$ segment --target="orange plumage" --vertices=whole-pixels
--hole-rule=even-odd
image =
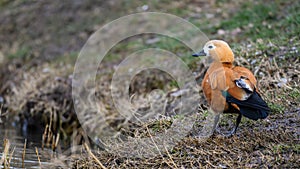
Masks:
[[[219,40],[212,40],[206,43],[202,51],[192,56],[208,56],[212,58],[213,62],[208,69],[202,82],[202,88],[205,96],[212,111],[217,114],[215,122],[214,127],[215,128],[219,119],[219,113],[225,112],[232,113],[238,113],[239,115],[236,121],[236,126],[231,134],[235,133],[243,115],[244,116],[254,120],[266,118],[269,113],[269,109],[266,103],[262,99],[258,91],[257,86],[257,81],[255,77],[252,72],[248,69],[243,67],[233,66],[234,59],[234,55],[231,49],[227,43],[223,41]]]

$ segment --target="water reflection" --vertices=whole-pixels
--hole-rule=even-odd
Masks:
[[[41,141],[40,136],[34,135],[27,135],[27,142],[25,152],[25,157],[23,161],[23,157],[22,159],[24,148],[25,138],[21,135],[21,130],[15,129],[19,127],[9,125],[7,124],[0,124],[0,163],[3,156],[4,150],[4,143],[5,139],[8,139],[10,143],[9,150],[9,157],[12,152],[12,157],[9,165],[11,169],[12,168],[43,168],[48,165],[50,165],[49,162],[53,156],[54,155],[52,151],[48,149],[41,150]],[[3,168],[3,164],[0,164],[0,168]],[[39,157],[40,161],[40,163],[38,159],[38,158]],[[36,151],[37,153],[38,151],[38,156],[37,155]]]

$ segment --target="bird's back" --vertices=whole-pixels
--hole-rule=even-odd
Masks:
[[[255,77],[249,69],[243,67],[235,66],[228,66],[221,63],[213,63],[209,68],[203,79],[202,84],[202,88],[205,96],[208,102],[212,107],[218,111],[222,109],[227,108],[225,101],[225,97],[223,95],[222,91],[227,91],[230,95],[239,100],[246,100],[249,96],[250,93],[236,84],[237,80],[242,79],[249,88],[250,92],[251,91],[257,90],[257,84],[256,86],[257,81]],[[221,107],[223,108],[218,108],[217,106]]]
[[[248,69],[243,67],[231,67],[220,63],[220,64],[215,63],[210,66],[204,78],[202,84],[202,88],[205,96],[210,106],[214,111],[218,112],[231,111],[235,112],[237,110],[241,112],[245,116],[252,119],[256,120],[260,118],[264,118],[268,116],[269,109],[267,105],[263,100],[257,90],[257,81],[255,77],[252,72]]]

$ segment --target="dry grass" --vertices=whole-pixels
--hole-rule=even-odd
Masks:
[[[2,156],[0,160],[0,165],[3,165],[4,168],[10,168],[10,163],[12,159],[14,153],[15,147],[13,149],[9,149],[12,147],[10,147],[11,145],[10,141],[7,139],[5,139],[3,145],[3,149]]]
[[[140,159],[132,158],[128,158],[105,152],[98,152],[97,155],[102,164],[109,168],[183,168],[237,168],[241,167],[252,168],[297,168],[299,161],[299,136],[295,128],[286,126],[286,121],[292,120],[294,125],[299,124],[300,120],[297,114],[300,111],[287,113],[286,118],[282,120],[282,116],[275,118],[272,116],[269,121],[250,125],[241,128],[243,129],[237,135],[231,138],[223,137],[219,135],[215,135],[204,142],[199,142],[199,140],[193,137],[188,137],[184,139],[173,148],[169,153],[165,153],[149,159],[145,158]],[[97,166],[93,158],[90,157],[77,161],[74,167],[87,168],[94,166],[95,168]],[[249,130],[250,128],[254,130]]]
[[[181,168],[237,168],[241,167],[252,168],[267,168],[271,167],[280,168],[291,168],[299,166],[299,112],[299,90],[299,74],[300,66],[298,57],[293,57],[298,53],[291,53],[293,47],[280,48],[271,55],[268,52],[259,50],[260,43],[266,44],[266,41],[242,45],[234,50],[237,52],[236,64],[250,68],[256,75],[263,96],[273,111],[267,120],[255,122],[244,118],[236,136],[230,138],[224,137],[219,133],[205,141],[195,138],[192,133],[181,141],[170,151],[161,150],[157,157],[147,158],[127,158],[119,154],[102,151],[91,152],[85,145],[86,153],[78,157],[67,156],[57,164],[72,166],[78,168],[88,168],[92,167],[101,168]],[[16,79],[22,83],[11,81],[9,85],[13,94],[6,97],[10,111],[31,114],[22,118],[33,118],[37,115],[44,117],[45,128],[43,138],[43,146],[50,147],[54,150],[58,145],[59,137],[72,139],[71,145],[75,146],[82,143],[82,140],[88,140],[81,128],[78,129],[79,123],[73,119],[73,111],[69,78],[64,77],[57,77],[53,76],[64,74],[62,69],[58,68],[50,73],[41,70],[46,66],[42,65],[29,72],[14,70]],[[167,117],[173,114],[169,112],[178,106],[175,98],[171,99],[171,93],[179,91],[176,86],[168,85],[166,97],[170,100],[166,109],[166,114],[161,114],[163,118],[145,123],[129,123],[118,116],[110,96],[109,83],[103,83],[96,88],[96,95],[100,104],[92,105],[92,109],[105,111],[110,125],[124,134],[133,137],[150,137],[167,129],[172,123],[172,118]],[[129,87],[132,101],[146,110],[150,108],[149,103],[145,100],[146,94],[154,88],[160,88],[162,79],[166,79],[171,84],[173,80],[159,71],[147,72],[138,75]],[[220,123],[220,131],[226,131],[234,117],[225,114]],[[100,74],[98,81],[103,82],[110,81],[111,77],[110,73]],[[205,114],[207,108],[205,102],[201,102],[199,112]],[[209,65],[201,61],[197,65],[197,69],[202,70]],[[198,73],[198,82],[200,83],[205,71],[194,70]],[[88,113],[86,119],[97,120]],[[95,123],[94,129],[96,130],[99,123]],[[85,121],[89,124],[94,121]],[[53,79],[50,84],[48,79]],[[276,48],[270,45],[270,49]],[[110,71],[110,65],[106,65]],[[272,55],[281,56],[276,58]],[[144,76],[149,77],[144,80]]]
[[[52,67],[52,65],[44,64],[33,68],[28,71],[24,71],[23,69],[18,69],[13,63],[8,71],[12,72],[10,76],[11,81],[8,81],[3,89],[7,93],[5,97],[6,104],[5,105],[6,112],[10,112],[19,115],[19,124],[29,130],[33,129],[41,135],[43,146],[50,147],[54,150],[57,148],[58,142],[62,137],[62,145],[68,145],[70,141],[70,137],[74,131],[77,132],[77,130],[80,126],[75,113],[71,93],[71,82],[70,78],[64,76],[66,73],[66,65],[63,70],[58,68],[62,65],[56,65],[56,67]],[[27,129],[24,134],[26,135]]]
[[[252,43],[239,48],[239,55],[236,60],[236,64],[250,68],[256,74],[261,91],[264,98],[268,103],[272,110],[267,120],[253,121],[244,118],[237,134],[231,138],[225,137],[218,133],[205,141],[197,139],[192,135],[186,137],[181,141],[171,150],[166,151],[162,148],[156,157],[146,158],[133,158],[126,157],[122,154],[99,151],[91,152],[86,155],[82,154],[82,158],[78,158],[74,159],[73,167],[78,168],[102,167],[113,168],[215,168],[295,168],[299,167],[300,139],[299,127],[300,121],[299,115],[300,111],[299,100],[299,72],[300,68],[299,59],[290,53],[291,49],[287,47],[282,50],[278,50],[274,55],[283,56],[280,61],[272,57],[266,53],[261,53],[257,46],[260,43]],[[141,124],[127,124],[128,128],[116,127],[125,134],[136,138],[143,137],[151,137],[158,133],[162,132],[172,124],[172,118],[168,118]],[[221,131],[227,131],[229,122],[236,118],[229,115],[224,115],[219,126]],[[113,114],[117,111],[108,107],[112,106],[108,101],[112,98],[107,98],[105,94],[98,90],[100,96],[104,97],[104,104],[107,109],[108,114]],[[206,113],[206,102],[200,104],[199,114]],[[133,86],[132,89],[138,89],[137,93],[143,93],[149,89],[143,89]],[[124,125],[123,121],[111,121],[112,126],[120,123]],[[143,84],[145,79],[141,80],[132,84]],[[204,63],[198,63],[200,67],[206,67]],[[171,105],[177,102],[170,102]]]
[[[270,117],[266,120],[256,122],[244,119],[237,136],[230,138],[223,137],[218,134],[204,142],[199,142],[199,140],[193,137],[187,137],[168,153],[163,154],[151,159],[133,159],[121,157],[115,154],[111,154],[104,152],[98,154],[100,161],[108,167],[117,168],[174,168],[178,167],[193,168],[235,168],[239,167],[254,168],[267,168],[271,167],[278,168],[295,168],[299,167],[299,146],[300,142],[299,129],[300,98],[299,94],[300,88],[299,86],[300,82],[299,72],[300,68],[300,61],[298,55],[293,50],[297,44],[295,39],[289,42],[292,46],[280,47],[282,46],[275,46],[270,41],[268,47],[263,48],[264,50],[259,49],[259,45],[269,43],[261,41],[245,45],[240,47],[236,61],[237,65],[244,66],[250,68],[258,78],[258,84],[264,98],[268,103],[272,110]],[[280,48],[273,53],[269,53],[272,48]],[[202,77],[205,72],[201,72],[197,77]],[[205,63],[200,63],[200,67],[206,67]],[[227,122],[228,117],[221,120]],[[224,127],[221,122],[220,128]]]

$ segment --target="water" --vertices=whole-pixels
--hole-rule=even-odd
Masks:
[[[10,168],[43,168],[48,165],[50,165],[50,161],[53,155],[53,153],[51,150],[47,149],[42,150],[41,147],[41,143],[40,138],[39,138],[35,136],[30,139],[27,140],[27,144],[26,148],[24,162],[22,157],[23,155],[25,139],[21,134],[21,132],[14,128],[17,128],[15,127],[8,127],[6,126],[8,125],[0,124],[0,163],[3,155],[4,147],[4,139],[8,139],[10,143],[9,152],[8,158],[13,151],[12,157],[10,163]],[[36,147],[37,148],[39,155],[40,161],[39,163],[38,157],[36,151]],[[0,168],[4,168],[3,163],[2,165],[0,164]]]

